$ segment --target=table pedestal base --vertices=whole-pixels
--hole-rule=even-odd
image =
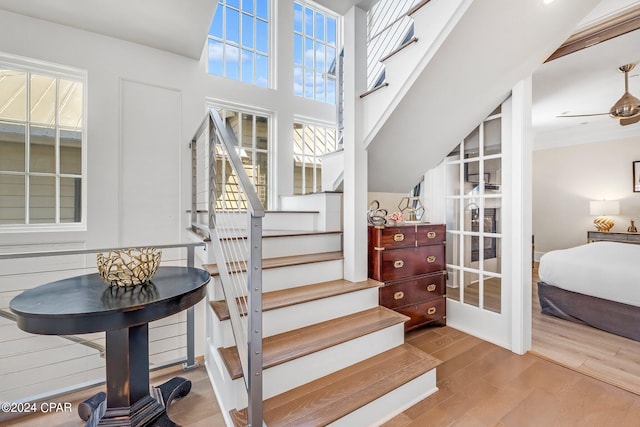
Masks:
[[[176,377],[158,386],[152,388],[151,395],[148,395],[136,402],[131,407],[117,408],[106,408],[106,393],[100,392],[79,404],[78,411],[80,418],[86,421],[85,427],[106,426],[144,426],[167,427],[177,426],[167,415],[166,410],[173,400],[186,396],[191,390],[191,381],[180,377]]]

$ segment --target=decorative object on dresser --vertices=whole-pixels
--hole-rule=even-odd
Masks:
[[[398,206],[400,212],[404,215],[406,223],[421,223],[423,215],[425,210],[421,202],[419,197],[415,196],[410,197],[403,197],[400,202]]]
[[[608,232],[613,227],[614,221],[607,215],[619,215],[620,211],[620,205],[619,201],[609,200],[590,201],[590,215],[598,215],[594,220],[594,224],[597,230],[603,232]]]
[[[634,220],[632,219],[631,218],[629,227],[627,228],[627,232],[633,233],[637,233],[638,231],[634,223]]]
[[[367,215],[368,224],[373,225],[383,225],[387,222],[386,218],[388,211],[385,209],[380,208],[379,200],[374,200],[370,203]]]
[[[379,304],[411,317],[405,324],[405,331],[427,324],[436,323],[444,325],[446,321],[446,302],[445,293],[446,271],[445,248],[445,224],[407,224],[391,226],[369,226],[368,233],[369,277],[385,284],[379,289]]]

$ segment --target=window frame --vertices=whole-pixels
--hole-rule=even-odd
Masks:
[[[341,17],[328,9],[314,3],[313,4],[302,0],[294,0],[292,4],[294,16],[294,23],[292,35],[293,59],[293,93],[296,98],[301,98],[336,106],[339,104],[339,83],[338,81],[340,73],[339,65],[340,47],[342,45],[341,36]],[[310,38],[306,35],[304,18],[305,14],[305,7],[313,11],[313,35],[312,39],[315,53],[315,46],[319,43],[323,44],[325,53],[323,58],[324,70],[322,74],[324,82],[324,87],[325,99],[316,99],[316,87],[315,76],[317,73],[314,59],[311,69],[305,65],[305,39]],[[331,75],[334,85],[334,91],[333,102],[327,101],[327,82],[329,80],[329,67],[327,63],[326,47],[331,47],[335,49],[335,74]],[[328,23],[327,18],[332,18],[335,22],[335,45],[331,46],[327,40],[327,31]],[[313,97],[307,97],[305,94],[305,77],[307,70],[313,74]],[[324,14],[324,40],[319,40],[316,33],[317,13]],[[301,33],[295,29],[295,7],[296,3],[302,7],[303,20]],[[296,63],[296,58],[295,39],[296,35],[301,36],[302,40],[302,64]],[[297,94],[295,90],[296,78],[296,68],[302,69],[302,94]]]
[[[323,163],[316,161],[322,157],[338,151],[338,144],[339,134],[338,129],[335,123],[331,123],[313,120],[306,118],[295,116],[293,122],[292,134],[293,176],[293,195],[303,195],[322,191],[322,175],[320,175],[320,182],[317,181],[318,175],[317,171],[318,165]],[[312,165],[312,173],[313,181],[311,193],[306,193],[306,175],[305,171],[307,168],[305,160],[307,156],[304,152],[301,155],[302,159],[301,192],[296,192],[295,181],[295,156],[298,155],[295,151],[295,132],[298,125],[304,128],[309,127],[314,128],[313,153],[309,165]],[[321,128],[325,131],[333,131],[335,145],[333,151],[327,151],[321,154],[317,154],[317,147],[316,143],[317,139],[317,128]],[[306,133],[303,130],[303,138]],[[322,171],[322,166],[319,170]]]
[[[87,149],[88,97],[88,71],[81,69],[29,58],[4,53],[0,53],[0,68],[18,71],[27,73],[25,90],[27,99],[26,106],[26,114],[24,122],[19,120],[1,119],[10,123],[25,124],[25,170],[21,172],[8,171],[7,175],[17,175],[25,177],[25,222],[18,224],[0,224],[0,233],[18,233],[52,231],[87,231],[88,182],[87,175],[88,163]],[[82,133],[81,142],[81,171],[79,175],[81,180],[80,201],[81,214],[79,222],[60,222],[60,178],[66,178],[70,175],[77,178],[77,174],[64,174],[60,170],[60,132],[69,128],[60,124],[60,112],[56,96],[54,129],[56,141],[55,152],[55,173],[30,172],[29,153],[30,138],[28,128],[35,125],[40,127],[44,124],[31,121],[29,105],[30,87],[31,83],[29,77],[31,73],[55,78],[57,87],[60,79],[79,81],[82,85],[82,126],[78,128]],[[55,222],[49,223],[28,223],[30,191],[27,176],[32,175],[37,176],[53,176],[56,182],[55,195]]]
[[[241,2],[239,2],[238,7],[227,5],[227,0],[217,0],[217,4],[214,19],[218,13],[224,13],[222,24],[222,38],[212,35],[209,30],[207,34],[207,41],[206,45],[207,53],[206,70],[207,74],[236,81],[242,83],[265,89],[273,89],[275,80],[274,75],[273,57],[274,57],[273,33],[275,26],[275,14],[272,0],[266,0],[267,4],[267,18],[265,19],[258,16],[257,11],[257,0],[254,0],[253,14],[250,14],[245,11]],[[257,25],[254,26],[252,35],[253,39],[251,48],[244,47],[242,42],[243,30],[243,15],[251,16],[253,24],[259,21],[266,22],[268,39],[266,53],[257,49]],[[222,70],[222,74],[213,73],[210,69],[210,60],[209,56],[210,48],[211,41],[222,44],[222,58],[221,62]],[[226,31],[227,22],[226,15],[227,8],[238,12],[239,19],[238,24],[238,41],[228,41]],[[237,78],[227,77],[226,66],[227,66],[226,53],[229,46],[238,49],[238,74]],[[253,73],[252,82],[243,81],[243,65],[242,54],[243,50],[251,51],[253,64],[252,69]],[[266,86],[257,84],[257,60],[258,56],[266,56],[267,62],[267,81]],[[210,25],[212,28],[214,20]]]

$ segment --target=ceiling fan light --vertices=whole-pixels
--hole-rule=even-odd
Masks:
[[[609,115],[614,118],[629,118],[634,117],[640,115],[640,100],[632,95],[628,92],[625,93],[614,105],[610,110]]]

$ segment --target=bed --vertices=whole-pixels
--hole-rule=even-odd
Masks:
[[[538,292],[542,313],[584,324],[635,340],[640,341],[640,245],[604,241],[591,243],[567,249],[548,252],[541,257],[538,273],[540,280],[538,284]]]

